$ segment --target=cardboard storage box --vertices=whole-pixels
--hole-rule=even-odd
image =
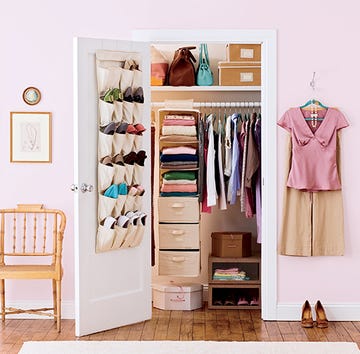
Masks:
[[[251,257],[251,233],[245,232],[213,232],[211,236],[212,238],[212,256],[229,258],[234,257]]]
[[[232,44],[227,44],[227,60],[230,61],[242,61],[242,62],[246,61],[253,62],[257,61],[260,62],[261,60],[261,44],[234,44],[230,43]]]
[[[160,309],[167,310],[192,310],[200,308],[203,306],[203,289],[201,284],[192,283],[176,284],[169,283],[167,284],[153,284],[153,306]]]
[[[218,63],[219,75],[219,86],[261,86],[261,67],[260,63],[255,62],[249,63],[251,62],[225,62],[223,61]]]

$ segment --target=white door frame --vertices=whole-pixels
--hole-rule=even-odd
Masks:
[[[276,129],[277,113],[277,45],[276,30],[163,30],[138,30],[133,32],[133,39],[151,43],[160,42],[193,41],[202,42],[223,42],[262,43],[262,85],[261,89],[262,121],[262,132],[261,136],[262,142],[261,166],[262,170],[262,243],[261,266],[262,270],[261,295],[262,320],[276,320],[278,316],[277,291],[277,133]]]

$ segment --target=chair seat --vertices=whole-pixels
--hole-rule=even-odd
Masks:
[[[54,265],[27,265],[21,264],[23,265],[4,265],[0,266],[0,279],[57,279],[58,277],[56,270]]]

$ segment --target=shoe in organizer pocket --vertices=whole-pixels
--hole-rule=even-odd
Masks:
[[[110,89],[114,87],[119,87],[119,83],[121,78],[121,68],[119,67],[111,67],[107,68],[100,65],[97,65],[97,81],[98,91],[99,95],[103,95],[106,91],[106,90]]]

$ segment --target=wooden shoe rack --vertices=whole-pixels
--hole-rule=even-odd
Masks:
[[[214,257],[210,256],[208,264],[209,283],[208,288],[208,309],[261,309],[261,259],[259,255],[249,257],[242,257],[230,258]],[[238,268],[238,269],[246,272],[246,275],[250,278],[247,280],[216,280],[212,278],[216,269],[228,269],[231,268]],[[240,298],[246,300],[241,304],[237,305]],[[257,304],[251,304],[252,299],[257,299]]]

